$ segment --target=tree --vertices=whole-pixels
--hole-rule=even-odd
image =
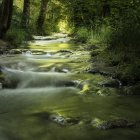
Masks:
[[[0,14],[0,38],[3,38],[10,26],[12,17],[13,4],[13,0],[3,0],[1,5]]]
[[[111,10],[110,7],[109,3],[106,1],[104,1],[102,11],[102,16],[105,17],[109,16],[111,11],[109,10]]]
[[[41,0],[41,3],[39,15],[36,23],[37,30],[37,34],[38,32],[40,34],[43,30],[43,25],[45,20],[47,8],[47,3],[48,5],[49,0]]]
[[[21,24],[23,28],[28,28],[29,27],[29,23],[30,11],[30,0],[24,0],[23,11]]]

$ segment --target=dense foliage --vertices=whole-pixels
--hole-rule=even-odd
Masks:
[[[14,6],[13,18],[11,28],[13,30],[18,27],[20,29],[25,29],[33,34],[48,34],[52,32],[57,32],[66,30],[71,32],[72,34],[76,34],[78,39],[83,42],[87,42],[95,44],[101,43],[105,43],[105,45],[109,45],[110,47],[119,46],[117,45],[126,46],[139,46],[139,39],[140,33],[139,29],[140,25],[140,0],[128,0],[127,2],[119,0],[85,0],[87,1],[79,0],[44,0],[40,1],[36,0],[26,0],[22,1],[14,0]],[[23,27],[28,24],[24,22],[29,22],[28,27]],[[30,5],[26,4],[28,3],[30,2]],[[30,16],[27,19],[26,16]],[[9,31],[12,32],[17,32],[15,31]],[[41,5],[44,6],[45,7],[41,7]]]
[[[110,46],[116,46],[120,45],[125,46],[137,46],[137,48],[140,44],[139,38],[140,34],[139,27],[140,29],[140,1],[138,0],[128,0],[127,2],[119,0],[110,0],[112,1],[106,0],[88,0],[84,1],[78,0],[74,1],[69,1],[69,6],[70,10],[69,20],[78,32],[77,32],[81,40],[81,36],[86,39],[84,36],[87,34],[83,34],[83,28],[85,28],[90,32],[88,33],[92,34],[93,39],[99,39],[99,42],[104,41],[105,37],[108,44],[109,42]],[[81,35],[79,34],[79,30],[81,30]]]

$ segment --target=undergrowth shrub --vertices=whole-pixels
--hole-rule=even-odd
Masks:
[[[26,30],[16,28],[12,28],[7,32],[6,37],[5,39],[11,43],[14,47],[16,47],[22,43],[24,42],[22,41],[26,41],[30,39],[31,38],[30,34],[25,31]]]
[[[112,28],[113,33],[111,39],[110,46],[113,50],[116,47],[122,47],[126,49],[126,50],[131,49],[131,50],[138,49],[138,48],[140,45],[140,13],[140,8],[139,6],[140,2],[138,1],[130,1],[127,3],[125,3],[119,6],[114,9],[115,10],[113,14],[113,11],[110,18],[110,23],[113,28]]]
[[[86,43],[89,38],[89,34],[90,36],[88,29],[85,27],[81,27],[80,29],[79,27],[76,33],[76,37],[77,41],[84,43]]]
[[[120,67],[118,67],[118,74],[117,72],[119,79],[120,77],[121,81],[127,84],[133,84],[137,83],[140,79],[140,64],[137,60],[137,62],[135,62],[132,64],[133,63],[128,64],[120,65]]]

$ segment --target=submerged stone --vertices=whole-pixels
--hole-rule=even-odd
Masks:
[[[54,122],[61,125],[66,125],[67,123],[66,119],[62,116],[56,115],[50,115],[49,119]]]
[[[123,119],[118,119],[110,120],[106,121],[98,119],[94,119],[91,123],[93,127],[100,129],[106,130],[109,129],[126,128],[133,128],[137,126],[138,124],[138,122],[134,121],[130,121]]]
[[[33,116],[38,117],[41,121],[46,122],[44,121],[49,121],[57,124],[63,126],[74,125],[79,123],[81,121],[77,118],[71,117],[65,117],[60,114],[56,114],[47,112],[38,112],[40,113],[35,113],[30,115]]]
[[[73,54],[73,52],[69,50],[60,50],[56,52],[59,53],[69,53]]]
[[[35,55],[42,55],[46,54],[48,56],[52,56],[50,54],[45,52],[46,51],[40,50],[31,50],[32,54]]]

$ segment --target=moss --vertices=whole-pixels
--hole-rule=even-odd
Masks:
[[[95,127],[98,127],[104,123],[104,121],[98,118],[96,118],[92,121],[92,125]]]
[[[90,92],[90,89],[89,84],[85,84],[83,87],[83,89],[78,93],[83,94]]]

